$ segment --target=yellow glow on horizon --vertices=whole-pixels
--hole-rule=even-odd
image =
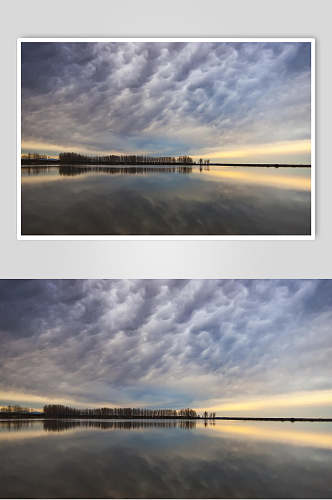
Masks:
[[[240,412],[271,409],[279,409],[301,407],[320,405],[331,406],[332,404],[332,390],[325,390],[321,391],[315,391],[299,392],[286,394],[282,394],[258,398],[220,402],[216,402],[208,408],[208,411],[214,411],[220,413],[224,411],[228,412],[232,411],[236,412]],[[201,411],[205,409],[200,409],[197,411]]]
[[[257,156],[279,155],[306,154],[311,154],[311,142],[308,138],[304,140],[278,142],[274,143],[260,144],[252,146],[245,146],[234,149],[224,150],[213,148],[207,153],[195,154],[187,153],[195,160],[201,159],[220,160],[231,160],[235,158],[251,158]],[[45,143],[36,141],[22,140],[21,149],[28,150],[35,152],[47,152],[49,151],[81,153],[91,155],[104,155],[113,154],[117,155],[126,154],[148,154],[142,151],[128,152],[112,150],[106,151],[93,151],[88,149],[83,146],[66,146],[56,143]],[[151,153],[147,153],[153,156],[155,156]],[[54,154],[49,156],[54,157]]]
[[[282,142],[258,145],[229,150],[220,150],[200,155],[191,155],[195,160],[200,158],[213,160],[218,159],[226,159],[230,160],[234,158],[241,158],[275,154],[282,154],[311,153],[311,140],[300,140],[298,141]]]
[[[113,407],[117,406],[110,403],[100,402],[83,402],[70,399],[65,399],[51,396],[47,396],[49,397],[39,395],[8,391],[0,390],[0,400],[2,401],[15,402],[15,404],[26,403],[38,403],[42,405],[47,404],[59,404],[71,406],[77,405],[79,407],[89,408],[100,407]]]
[[[0,400],[3,401],[27,402],[44,403],[65,404],[65,401],[62,399],[51,397],[46,397],[33,394],[29,394],[17,392],[7,391],[0,390]]]
[[[282,394],[252,398],[228,400],[216,400],[208,402],[204,406],[194,408],[200,413],[205,410],[217,412],[220,416],[225,412],[235,412],[234,416],[238,415],[239,411],[243,415],[249,411],[258,411],[257,416],[259,416],[259,410],[288,409],[299,407],[332,406],[332,390],[323,390],[319,391],[307,391]],[[65,405],[89,408],[100,407],[121,407],[125,406],[138,407],[142,407],[151,406],[151,402],[135,401],[129,403],[118,402],[114,403],[106,402],[83,402],[72,399],[38,395],[19,392],[0,390],[0,401],[3,402],[1,406],[9,404],[20,404],[24,403],[37,404],[61,404]],[[292,416],[285,411],[283,416],[288,417]],[[162,406],[162,402],[157,402],[156,406]],[[322,417],[322,415],[317,415],[317,417]]]
[[[73,146],[69,147],[54,143],[55,144],[32,141],[25,141],[23,140],[21,144],[21,149],[24,149],[34,151],[34,152],[49,151],[70,152],[78,152],[76,153],[82,152],[86,153],[88,151],[83,147],[77,148]]]
[[[90,150],[82,146],[77,147],[75,146],[66,146],[56,143],[45,143],[34,141],[25,141],[23,140],[21,144],[21,150],[28,150],[39,153],[44,152],[53,151],[57,151],[57,153],[49,156],[56,159],[60,152],[69,152],[80,153],[88,155],[120,155],[143,154],[147,154],[144,152],[135,152],[137,153],[113,150],[101,151],[94,150]],[[24,155],[29,153],[21,153]]]
[[[58,404],[80,408],[99,408],[138,407],[142,408],[151,406],[151,402],[143,401],[131,401],[130,403],[127,401],[117,401],[114,403],[107,401],[93,401],[95,402],[78,401],[74,399],[66,398],[66,399],[57,397],[32,394],[2,390],[0,388],[0,401],[5,402],[0,404],[0,406],[6,406],[9,404],[33,403],[42,405],[49,404]],[[160,406],[163,404],[159,402],[155,406]],[[40,410],[40,408],[35,408],[36,410]]]

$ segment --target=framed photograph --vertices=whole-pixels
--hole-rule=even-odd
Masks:
[[[42,280],[0,280],[1,305],[0,316],[0,444],[2,457],[0,498],[13,499],[322,499],[331,498],[332,424],[331,354],[332,280],[228,280]]]
[[[17,201],[17,238],[22,239],[296,239],[309,240],[315,237],[315,40],[310,38],[60,38],[22,38],[17,41]]]

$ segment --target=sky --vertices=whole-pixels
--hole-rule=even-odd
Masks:
[[[214,411],[220,416],[293,416],[332,417],[332,280],[0,280],[0,405],[17,404],[38,408],[49,402],[81,407],[117,406],[161,408],[191,408]]]
[[[63,150],[92,154],[147,153],[153,155],[172,155],[189,154],[196,160],[200,158],[224,162],[269,162],[310,163],[310,106],[311,96],[310,43],[304,42],[145,42],[22,42],[22,153],[37,152],[55,156]]]

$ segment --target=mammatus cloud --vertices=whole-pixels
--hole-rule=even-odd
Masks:
[[[291,398],[289,407],[294,415],[294,406],[305,407],[305,414],[332,414],[331,381],[331,359],[332,280],[170,280],[73,280],[1,280],[0,285],[0,359],[1,368],[0,405],[14,400],[41,407],[45,400],[62,401],[91,406],[98,404],[167,407],[219,408],[223,414],[257,412],[284,413],[287,409],[287,397]]]
[[[142,152],[168,154],[212,155],[213,159],[247,159],[253,161],[272,160],[310,161],[310,44],[297,42],[241,43],[174,42],[52,43],[22,42],[22,152],[36,149],[50,154],[65,150],[88,152]]]

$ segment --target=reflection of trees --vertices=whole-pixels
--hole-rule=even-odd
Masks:
[[[51,166],[36,166],[26,167],[22,168],[23,176],[33,176],[38,175],[40,176],[52,174],[58,174],[61,176],[76,176],[90,174],[98,174],[103,175],[107,174],[112,175],[148,175],[152,173],[166,173],[189,174],[193,172],[193,166],[187,166],[120,166],[116,167],[110,166],[91,166],[69,165],[63,165],[57,166],[53,165]],[[209,170],[209,167],[201,167],[200,171],[205,170]]]
[[[25,167],[22,170],[25,176],[42,175],[47,175],[50,173],[56,173],[57,171],[57,167],[53,166],[48,167],[42,166],[32,166],[30,167]]]
[[[68,431],[77,428],[87,428],[105,430],[132,430],[152,428],[177,428],[189,430],[196,428],[196,421],[192,420],[145,420],[147,421],[136,420],[100,421],[96,420],[50,420],[52,419],[43,421],[44,430],[48,432],[59,432]]]
[[[59,166],[59,174],[63,176],[75,176],[84,174],[89,173],[99,174],[122,175],[147,175],[151,173],[169,173],[188,174],[192,172],[192,167],[184,166],[174,166],[155,167],[151,166],[147,167],[105,167],[107,166],[99,167],[98,166],[92,167],[85,167],[71,165]]]
[[[29,428],[34,424],[33,420],[10,420],[6,421],[0,421],[0,431],[4,430],[9,431],[14,431],[23,430]]]

